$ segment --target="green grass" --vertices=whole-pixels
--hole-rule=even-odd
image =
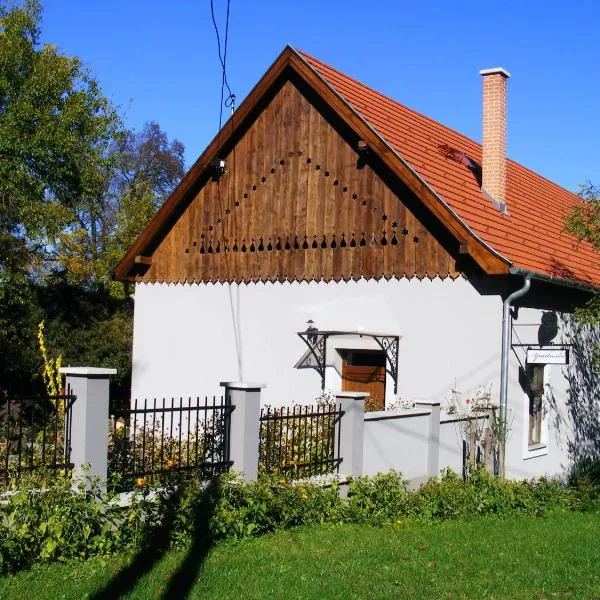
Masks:
[[[232,545],[221,545],[212,549],[203,563],[201,552],[169,552],[142,575],[135,574],[129,594],[123,596],[106,586],[116,577],[131,573],[126,558],[107,560],[94,559],[86,562],[44,566],[0,580],[0,597],[10,599],[49,598],[66,599],[127,597],[132,599],[184,598],[189,584],[189,598],[244,599],[285,598],[344,599],[392,598],[455,599],[469,598],[550,600],[556,598],[600,600],[600,515],[589,513],[556,513],[544,518],[522,517],[504,520],[480,519],[467,522],[449,521],[436,524],[405,522],[379,529],[366,526],[326,526],[295,529]]]

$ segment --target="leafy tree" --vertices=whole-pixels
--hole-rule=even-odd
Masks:
[[[56,277],[36,290],[37,315],[43,315],[46,325],[45,330],[47,347],[56,355],[61,354],[63,365],[87,365],[117,368],[117,376],[112,378],[113,392],[120,396],[127,396],[130,382],[131,365],[132,319],[132,301],[128,298],[123,300],[113,297],[105,287],[99,286],[91,289],[72,285],[63,279]]]
[[[106,150],[119,131],[120,123],[116,112],[101,92],[97,82],[76,58],[62,55],[53,45],[40,45],[41,6],[37,0],[27,0],[19,7],[0,0],[0,368],[4,378],[21,375],[36,364],[35,344],[36,294],[35,280],[48,271],[48,259],[54,249],[47,243],[72,222],[73,211],[83,200],[96,197],[104,179]]]
[[[129,131],[118,140],[113,149],[113,154],[116,158],[110,190],[110,194],[118,199],[113,213],[107,216],[112,217],[111,234],[105,246],[105,268],[106,272],[114,266],[123,255],[129,246],[134,242],[182,177],[185,169],[184,160],[184,145],[177,140],[169,141],[167,136],[156,122],[148,122],[140,133]]]
[[[110,270],[152,217],[184,173],[183,145],[176,140],[171,142],[156,122],[147,123],[140,132],[124,130],[117,114],[79,58],[62,55],[53,45],[40,45],[41,11],[39,0],[25,0],[19,7],[0,0],[0,386],[27,389],[40,367],[40,357],[35,342],[38,323],[45,318],[48,347],[66,363],[114,366],[119,370],[118,383],[126,389],[131,363],[132,304],[122,284],[109,281]]]
[[[110,145],[105,163],[107,167],[103,189],[94,203],[80,205],[72,225],[60,232],[54,243],[56,250],[57,264],[73,284],[92,283],[107,285],[116,295],[122,295],[122,285],[109,282],[110,270],[140,233],[184,174],[184,146],[177,139],[171,142],[156,122],[145,123],[141,132],[123,131]]]
[[[571,213],[565,221],[565,229],[576,236],[580,241],[585,240],[592,244],[596,251],[600,253],[600,187],[588,181],[586,184],[582,185],[579,194],[583,202],[574,207]],[[586,306],[577,310],[575,314],[577,320],[582,324],[597,327],[600,323],[600,295],[596,294],[589,301]],[[600,370],[600,348],[595,349],[595,366]]]
[[[582,186],[579,195],[583,202],[574,207],[565,222],[565,229],[576,236],[580,241],[585,240],[592,244],[595,250],[600,253],[600,188],[589,181]],[[599,296],[594,296],[585,308],[579,310],[577,315],[581,321],[590,324],[600,324],[600,300]]]
[[[96,198],[103,183],[103,165],[108,145],[118,132],[120,124],[117,114],[101,91],[96,81],[76,58],[60,54],[53,45],[40,45],[41,8],[38,0],[26,0],[22,7],[7,9],[5,2],[0,4],[0,123],[0,233],[5,247],[18,244],[30,251],[32,264],[46,253],[45,241],[49,233],[52,237],[69,224],[71,213],[69,209],[86,200]],[[0,268],[8,268],[5,259]]]

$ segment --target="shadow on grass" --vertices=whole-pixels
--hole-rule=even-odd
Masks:
[[[186,599],[199,576],[203,565],[214,542],[209,526],[213,514],[214,500],[219,496],[219,480],[211,480],[207,485],[201,499],[194,513],[193,525],[192,542],[188,548],[185,557],[180,563],[176,571],[171,575],[166,588],[161,597],[166,600]]]
[[[152,529],[143,548],[126,567],[117,574],[100,590],[91,596],[91,600],[113,600],[124,596],[135,589],[140,580],[153,569],[170,549],[171,535],[184,492],[182,487],[168,499],[164,518],[160,525]],[[212,513],[213,499],[218,492],[219,483],[211,480],[207,485],[198,504],[194,509],[191,536],[192,540],[184,558],[169,579],[165,588],[160,597],[171,600],[187,598],[198,577],[204,562],[213,543],[209,525]]]

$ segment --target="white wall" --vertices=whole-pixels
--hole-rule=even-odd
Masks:
[[[463,452],[462,443],[463,435],[457,420],[453,417],[442,413],[440,426],[439,459],[440,469],[449,468],[461,475],[463,466]]]
[[[210,395],[220,392],[218,382],[240,380],[265,383],[262,404],[280,405],[312,402],[320,392],[320,378],[315,370],[292,368],[307,348],[295,332],[305,330],[309,318],[322,330],[355,330],[374,331],[400,336],[398,392],[403,399],[443,400],[453,388],[466,394],[480,385],[492,385],[492,399],[498,400],[501,341],[501,297],[480,295],[465,279],[383,281],[288,283],[236,285],[208,284],[197,285],[137,284],[135,298],[132,398]],[[507,475],[516,478],[561,473],[570,463],[574,444],[583,444],[572,425],[573,400],[570,404],[566,371],[575,367],[547,366],[546,447],[531,452],[527,445],[528,399],[519,382],[519,365],[525,365],[525,350],[510,352],[508,409]],[[331,351],[325,386],[334,391],[341,389],[339,368]],[[600,431],[597,395],[591,399],[585,416],[589,431]],[[367,338],[330,338],[331,347],[373,347]],[[517,324],[540,324],[542,310],[520,309]],[[442,424],[442,445],[451,447],[451,431]],[[238,365],[234,329],[239,328],[241,370]],[[393,383],[388,375],[386,403],[393,400]],[[527,342],[537,343],[537,328],[531,328]],[[452,450],[449,457],[440,461],[440,467],[454,462]]]
[[[441,400],[454,387],[466,392],[481,384],[492,384],[493,395],[497,397],[499,384],[501,303],[497,296],[480,296],[468,281],[460,279],[367,281],[232,285],[212,284],[137,284],[135,296],[132,397],[137,398],[204,394],[217,392],[219,381],[242,380],[267,383],[262,402],[274,405],[311,402],[320,391],[320,378],[315,370],[297,370],[292,367],[307,348],[295,332],[305,330],[307,319],[313,319],[321,330],[363,330],[400,335],[398,393],[403,398]],[[327,369],[326,387],[339,390],[340,376],[332,367]],[[240,331],[241,371],[238,367],[234,330],[238,326]],[[392,400],[393,386],[388,375],[387,401]]]
[[[545,392],[543,402],[543,415],[542,435],[543,447],[530,450],[528,446],[529,406],[529,398],[519,382],[519,367],[526,367],[526,348],[517,348],[510,354],[509,369],[508,410],[507,418],[508,430],[506,453],[507,476],[520,479],[533,477],[544,474],[550,476],[561,474],[570,464],[568,443],[572,436],[573,425],[567,410],[568,383],[565,377],[567,366],[557,365],[545,365],[544,370]],[[522,343],[538,344],[537,333],[542,314],[542,310],[521,308],[513,325]],[[561,342],[560,332],[555,341]],[[535,326],[528,327],[529,323]]]
[[[371,475],[392,470],[400,471],[404,478],[413,483],[423,482],[433,475],[428,473],[428,454],[431,450],[429,442],[429,434],[431,415],[431,409],[418,408],[413,410],[365,413],[363,457],[363,474]]]

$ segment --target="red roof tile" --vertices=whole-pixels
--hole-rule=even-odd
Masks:
[[[412,110],[377,92],[308,55],[301,52],[302,58],[388,143],[482,240],[503,256],[511,261],[513,266],[540,273],[600,286],[600,258],[588,242],[580,242],[573,236],[562,231],[564,217],[579,200],[577,196],[515,162],[508,159],[506,201],[508,214],[503,214],[482,192],[475,176],[468,167],[469,161],[481,166],[482,150],[481,145],[449,128]]]

